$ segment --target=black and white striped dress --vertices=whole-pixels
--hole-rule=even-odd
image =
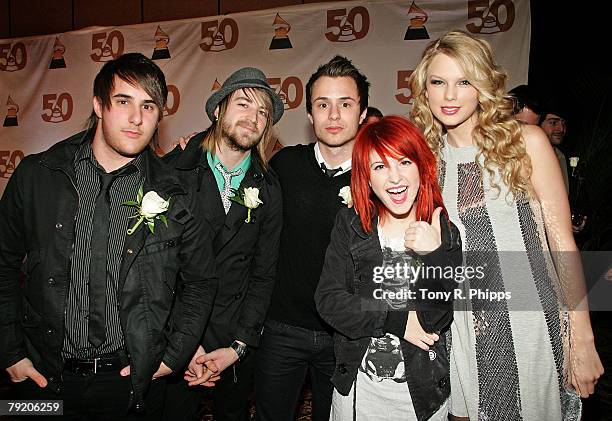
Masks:
[[[456,300],[452,327],[451,376],[451,414],[467,417],[474,421],[535,420],[580,420],[581,400],[573,389],[567,386],[567,353],[565,347],[569,327],[567,313],[560,304],[560,286],[547,243],[540,203],[534,199],[520,198],[514,200],[503,183],[497,180],[500,191],[492,188],[489,176],[475,161],[477,146],[456,148],[446,143],[441,152],[439,176],[444,202],[450,217],[460,230],[463,241],[465,266],[483,267],[485,276],[481,279],[474,278],[461,284],[465,295],[475,294],[471,300]],[[501,301],[492,300],[490,291],[505,295]]]

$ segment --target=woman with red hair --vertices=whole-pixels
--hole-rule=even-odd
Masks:
[[[455,282],[453,274],[462,261],[461,242],[457,229],[447,218],[437,181],[435,158],[418,129],[403,117],[389,116],[379,121],[365,125],[357,135],[353,151],[351,187],[353,207],[342,210],[338,213],[315,298],[319,314],[335,331],[336,370],[332,378],[335,387],[330,420],[447,420],[449,390],[449,364],[445,333],[451,323]],[[350,205],[351,199],[344,194],[345,201]]]

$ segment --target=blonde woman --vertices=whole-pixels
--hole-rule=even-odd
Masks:
[[[456,301],[452,335],[451,370],[451,413],[455,419],[488,420],[580,420],[581,397],[588,397],[604,370],[595,349],[588,312],[583,302],[580,312],[576,305],[584,295],[582,270],[572,235],[569,207],[558,162],[545,134],[536,126],[520,125],[512,115],[512,102],[505,89],[506,73],[495,63],[489,44],[460,31],[453,31],[428,46],[411,79],[414,101],[412,117],[437,157],[443,198],[451,219],[460,228],[467,266],[482,267],[486,276],[463,283],[465,294],[473,294],[471,300]]]

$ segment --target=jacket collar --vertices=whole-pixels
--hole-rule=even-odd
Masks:
[[[191,170],[197,167],[202,167],[209,168],[206,158],[201,147],[202,142],[207,135],[210,129],[210,128],[193,136],[189,141],[184,151],[180,151],[180,146],[177,147],[167,155],[168,159],[176,155],[177,157],[174,166],[180,170]]]
[[[143,152],[144,156],[145,181],[144,186],[144,191],[153,190],[160,194],[164,193],[169,196],[173,196],[186,193],[179,180],[157,156],[153,152],[149,147]],[[80,146],[85,142],[91,142],[92,138],[92,134],[87,131],[82,131],[54,145],[40,156],[40,162],[52,169],[57,169],[66,171],[70,173],[74,173],[74,162],[76,154]]]
[[[186,190],[183,187],[179,179],[174,173],[173,171],[169,171],[170,167],[163,163],[161,159],[157,157],[151,148],[147,148],[143,153],[145,154],[145,172],[146,176],[144,184],[144,191],[154,190],[163,197],[170,196],[182,195],[186,194]]]
[[[212,126],[207,129],[193,136],[188,143],[184,151],[182,151],[177,147],[167,155],[168,159],[176,155],[174,167],[179,170],[192,170],[198,167],[205,171],[211,169],[201,146],[201,144],[212,128]],[[259,182],[267,178],[267,172],[263,165],[262,156],[261,158],[255,149],[252,152],[251,166],[247,172],[252,172],[254,181]],[[246,185],[246,187],[252,187],[252,185]]]
[[[74,160],[77,151],[82,144],[86,142],[91,142],[92,138],[92,134],[87,131],[83,131],[55,144],[40,155],[40,162],[51,169],[74,170]]]
[[[378,213],[375,207],[372,217],[371,222],[372,232],[368,233],[365,232],[361,223],[361,220],[359,216],[356,212],[353,213],[351,218],[350,225],[357,235],[363,239],[368,239],[374,236],[378,237],[378,231],[377,227],[378,223]]]

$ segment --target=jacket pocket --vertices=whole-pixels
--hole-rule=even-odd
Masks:
[[[140,273],[141,290],[152,312],[159,312],[160,316],[163,320],[156,323],[158,329],[165,323],[165,318],[173,303],[177,275],[180,264],[180,257],[179,259],[181,241],[181,237],[172,237],[153,242],[144,246],[143,251],[137,258],[138,269]]]
[[[166,288],[173,294],[176,277],[180,263],[179,255],[181,247],[182,239],[180,236],[171,238],[144,245],[144,252],[141,257],[141,263],[143,263],[144,270],[151,279],[160,280],[164,282]]]
[[[145,254],[150,255],[163,252],[164,251],[179,250],[182,239],[179,235],[177,237],[166,239],[149,244],[145,245]]]

